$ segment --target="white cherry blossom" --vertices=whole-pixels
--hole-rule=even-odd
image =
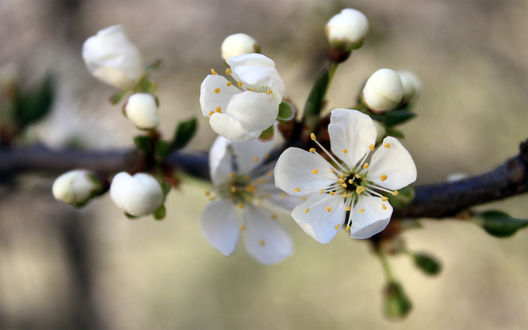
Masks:
[[[114,176],[110,188],[110,194],[111,198],[116,205],[130,215],[135,216],[144,216],[153,213],[164,201],[164,197],[162,189],[158,181],[151,175],[147,173],[137,173],[132,176],[125,172],[120,172]]]
[[[289,211],[302,200],[296,197],[291,197],[274,186],[273,177],[270,165],[263,165],[275,143],[271,141],[264,142],[257,140],[239,143],[233,143],[222,137],[218,137],[211,149],[209,158],[211,178],[214,186],[213,191],[206,192],[211,201],[207,206],[200,219],[200,228],[203,236],[210,244],[224,255],[228,256],[234,253],[241,233],[243,233],[245,246],[248,253],[262,264],[274,264],[282,261],[293,253],[293,243],[287,232],[277,220],[278,216],[270,210],[275,206]]]
[[[336,109],[331,112],[331,120],[328,128],[332,152],[327,151],[317,140],[313,132],[311,137],[329,159],[325,159],[313,148],[308,151],[293,147],[289,148],[280,156],[275,168],[276,186],[291,195],[309,197],[306,201],[294,208],[291,215],[304,231],[316,240],[323,244],[330,242],[344,223],[352,238],[365,239],[383,230],[389,222],[393,210],[386,195],[397,194],[397,190],[405,187],[416,180],[416,168],[411,156],[398,140],[392,137],[386,137],[375,152],[376,129],[370,117],[356,110]]]
[[[276,119],[284,90],[284,84],[272,60],[261,54],[253,53],[231,57],[226,61],[229,66],[225,73],[232,79],[227,79],[213,71],[201,83],[200,100],[202,114],[207,117],[213,130],[218,134],[233,142],[243,142],[257,138],[266,129],[273,125]]]

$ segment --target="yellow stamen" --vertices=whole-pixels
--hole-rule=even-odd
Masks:
[[[260,240],[259,239],[259,243],[261,246],[265,246],[266,243],[264,242],[266,241]]]
[[[345,148],[346,149],[342,149],[342,152],[345,154],[349,151]]]
[[[331,174],[332,173],[335,173],[335,170],[334,169],[330,169]]]
[[[269,177],[273,175],[273,172],[270,171],[266,173],[266,177],[267,176]]]
[[[314,133],[310,133],[310,136],[311,140],[316,140],[316,135]]]
[[[212,75],[216,75],[218,73],[213,69],[215,68],[211,68],[211,73]]]
[[[243,203],[239,203],[238,206],[238,208],[243,209],[244,208],[244,204]]]
[[[229,81],[226,83],[227,87],[228,87],[232,85],[231,81]]]
[[[210,191],[206,190],[205,193],[206,196],[209,196],[210,195]]]
[[[266,93],[270,94],[274,93],[270,90],[266,91]]]
[[[221,107],[217,107],[216,110],[216,112],[221,113]]]
[[[364,212],[365,210],[361,208],[357,211],[360,213],[360,214]]]
[[[362,192],[366,190],[366,188],[362,186],[358,186],[356,189],[356,192],[358,195],[362,193]]]
[[[393,191],[392,195],[394,196],[398,195],[398,191],[396,190],[394,191]]]
[[[310,208],[307,208],[305,211],[305,213],[308,213],[310,210]]]
[[[317,150],[315,148],[311,148],[310,147],[309,152],[313,153]]]
[[[331,210],[331,207],[326,207],[327,212],[331,212],[332,208]]]
[[[324,194],[324,190],[322,189],[320,189],[320,194]]]
[[[271,217],[272,220],[275,220],[279,217],[275,214],[272,214]]]
[[[225,71],[225,72],[227,75],[231,75],[231,69],[229,68],[228,67]]]
[[[313,175],[314,174],[318,174],[319,170],[317,169],[313,169],[315,170],[312,170]]]
[[[259,157],[257,156],[256,155],[253,159],[253,162],[256,163],[259,161]]]
[[[388,178],[387,175],[383,174],[385,175],[381,175],[380,178],[381,181],[384,181]]]
[[[235,177],[235,173],[233,172],[232,171],[229,175],[230,178],[234,178]]]
[[[340,195],[342,196],[340,197],[346,198],[346,195],[348,194],[344,193]]]
[[[306,196],[302,196],[301,199],[303,202],[306,201],[307,201],[307,197]]]
[[[344,179],[340,178],[338,179],[339,183],[343,183],[346,181]]]
[[[371,151],[374,150],[374,144],[370,144],[369,147],[369,148]]]
[[[366,162],[363,166],[364,169],[367,169],[369,166],[368,162],[367,164]]]
[[[254,91],[254,89],[252,88],[248,89],[251,91]]]
[[[237,82],[238,87],[240,88],[242,86],[242,82],[238,81],[240,82]]]
[[[384,148],[388,148],[386,149],[390,148],[391,144],[390,146],[390,143],[386,143],[384,146]]]
[[[346,206],[345,209],[345,211],[350,211],[351,209],[351,207],[350,206]]]
[[[360,177],[361,176],[357,173],[354,174],[355,178],[359,179]]]
[[[215,87],[214,92],[218,94],[219,92],[220,94],[220,88],[216,88]]]
[[[333,227],[337,230],[340,228],[340,225],[338,224]]]
[[[209,117],[210,116],[215,113],[215,112],[211,110],[209,113]]]
[[[342,187],[347,188],[347,187],[346,183],[341,184]]]
[[[294,188],[294,192],[299,192],[302,190],[299,188]]]
[[[284,192],[282,192],[280,195],[280,197],[284,198],[288,195]]]
[[[381,197],[382,201],[384,201],[384,202],[388,200],[388,198],[384,196]]]
[[[382,208],[383,210],[387,210],[387,206],[384,204],[382,204]]]
[[[235,193],[237,190],[236,186],[231,186],[230,189],[232,193]]]
[[[353,184],[353,180],[351,179],[349,179],[348,182],[349,184]]]
[[[240,230],[243,231],[246,229],[245,225],[240,225]]]
[[[346,229],[346,231],[350,231],[350,226],[351,225],[347,224]]]
[[[333,191],[331,191],[328,193],[332,196],[336,195],[335,194],[335,192]]]

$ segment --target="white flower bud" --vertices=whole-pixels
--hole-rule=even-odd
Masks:
[[[110,195],[113,201],[116,205],[127,213],[134,216],[143,216],[153,213],[164,201],[164,197],[161,186],[155,178],[149,174],[143,173],[138,173],[132,176],[125,172],[120,172],[113,178],[110,189]]]
[[[144,73],[143,61],[140,53],[136,46],[130,41],[123,28],[118,25],[114,25],[99,31],[97,34],[87,39],[83,44],[82,55],[88,70],[92,75],[106,83],[121,89],[128,89],[136,85]]]
[[[137,128],[142,129],[151,129],[156,127],[159,123],[158,108],[156,100],[154,96],[150,94],[144,93],[138,93],[131,95],[124,107],[124,112],[127,117],[135,124]]]
[[[354,49],[360,48],[369,28],[368,20],[363,13],[355,9],[343,9],[340,13],[333,16],[328,22],[325,29],[327,39],[329,42],[331,47],[345,52],[349,52]]]
[[[370,76],[365,85],[362,94],[363,100],[368,107],[375,112],[379,113],[391,110],[400,104],[404,93],[401,79],[398,73],[390,69],[384,68],[380,69]]]
[[[404,92],[403,100],[407,103],[411,103],[417,98],[421,91],[421,83],[419,79],[416,75],[411,72],[407,71],[398,71],[401,79]]]
[[[221,50],[223,59],[226,60],[231,57],[239,55],[254,53],[260,53],[260,47],[255,39],[248,35],[243,33],[238,33],[236,34],[232,34],[225,38],[221,46]]]
[[[78,169],[69,171],[59,176],[54,182],[52,188],[53,197],[58,200],[75,206],[79,206],[87,201],[97,193],[101,189],[101,185],[91,172],[87,170]]]

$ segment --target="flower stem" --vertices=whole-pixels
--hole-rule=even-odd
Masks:
[[[319,118],[321,110],[322,110],[327,91],[339,64],[335,62],[330,62],[327,68],[324,69],[316,80],[309,95],[304,108],[304,122],[307,127],[312,130],[316,127],[319,122]]]
[[[377,253],[379,259],[382,266],[383,271],[388,282],[393,282],[395,281],[389,264],[385,254],[380,250],[378,250]]]

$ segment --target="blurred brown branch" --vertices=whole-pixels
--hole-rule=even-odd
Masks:
[[[458,181],[415,186],[415,198],[411,204],[394,212],[394,218],[418,218],[425,217],[438,219],[453,215],[470,207],[489,202],[528,192],[528,145],[524,141],[520,146],[519,154],[511,158],[491,171]],[[54,150],[42,145],[28,147],[1,149],[0,154],[0,180],[22,172],[33,171],[59,173],[75,168],[82,168],[89,169],[102,174],[109,174],[125,170],[136,170],[141,168],[145,158],[134,149],[100,151]],[[166,164],[196,177],[209,180],[208,157],[206,153],[188,153],[174,150],[166,159]]]

